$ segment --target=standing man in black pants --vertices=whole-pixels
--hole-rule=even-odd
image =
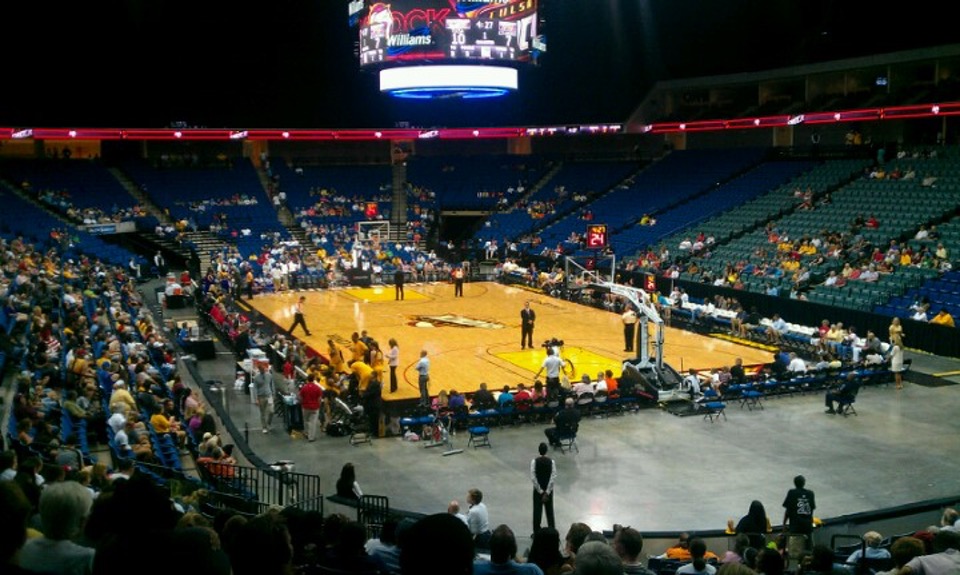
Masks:
[[[785,531],[792,535],[803,536],[807,550],[813,547],[811,537],[813,528],[814,511],[816,507],[814,492],[805,488],[805,478],[801,475],[794,477],[794,488],[789,490],[783,503],[785,511],[782,524]]]
[[[394,275],[395,293],[395,300],[400,301],[404,300],[404,268],[402,262],[397,268]]]
[[[627,304],[627,310],[621,315],[624,328],[625,352],[634,352],[634,344],[636,337],[636,326],[638,321],[638,317],[631,304]]]
[[[288,335],[292,335],[293,330],[298,326],[301,326],[307,336],[311,336],[311,333],[305,323],[304,315],[305,301],[305,296],[301,296],[296,304],[295,313],[295,318],[294,322],[288,331]]]
[[[248,300],[252,300],[254,293],[254,287],[255,281],[254,274],[252,268],[248,264],[244,277],[244,282]]]
[[[533,339],[534,322],[536,318],[536,314],[530,307],[530,303],[528,300],[521,311],[521,349],[525,349],[528,345],[530,348],[534,348]]]
[[[543,511],[546,510],[547,523],[549,528],[555,528],[553,497],[557,472],[556,463],[547,455],[548,447],[547,443],[541,442],[539,446],[539,456],[533,459],[530,466],[530,475],[533,485],[533,519],[534,535],[541,529]]]
[[[154,256],[153,261],[154,261],[154,265],[157,271],[158,277],[162,278],[166,276],[167,270],[165,260],[160,250],[158,250]]]
[[[361,403],[364,410],[364,414],[367,418],[369,428],[367,433],[371,437],[380,437],[379,429],[380,415],[382,407],[382,384],[380,380],[380,376],[378,372],[374,372],[366,388],[361,395]]]
[[[455,289],[455,297],[463,297],[464,270],[462,266],[453,270],[453,277]]]

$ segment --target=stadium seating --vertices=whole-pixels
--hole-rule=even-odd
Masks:
[[[751,149],[732,150],[706,150],[674,152],[643,170],[633,178],[584,207],[592,212],[594,222],[607,224],[610,230],[615,231],[639,221],[643,214],[653,214],[669,207],[682,203],[715,187],[717,183],[728,180],[761,160],[763,151]],[[542,245],[552,247],[563,244],[573,232],[582,234],[585,230],[585,222],[575,212],[549,226],[540,233]],[[616,250],[621,251],[619,246],[613,244]]]

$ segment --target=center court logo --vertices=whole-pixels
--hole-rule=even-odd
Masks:
[[[458,315],[448,314],[444,315],[430,316],[423,315],[417,316],[413,316],[407,324],[416,327],[459,327],[489,329],[501,329],[505,327],[503,324],[470,318]]]

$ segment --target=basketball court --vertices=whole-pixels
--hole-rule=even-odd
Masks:
[[[306,296],[306,322],[313,335],[308,337],[298,328],[294,335],[325,356],[328,338],[345,347],[352,333],[365,330],[386,350],[388,340],[395,337],[401,350],[400,387],[396,393],[384,393],[386,401],[418,398],[416,364],[421,349],[427,350],[431,363],[431,395],[453,388],[461,392],[474,392],[483,381],[493,390],[522,383],[531,384],[546,354],[541,344],[552,337],[564,341],[561,354],[574,368],[566,373],[573,381],[585,373],[593,377],[609,368],[619,377],[623,360],[634,355],[625,353],[622,324],[619,314],[557,299],[519,287],[490,282],[466,283],[463,297],[454,297],[453,284],[441,283],[406,285],[404,301],[396,301],[393,286],[289,292],[259,296],[247,304],[284,330],[293,323],[293,307],[300,295]],[[679,371],[729,366],[740,356],[746,364],[769,362],[772,355],[767,351],[664,326],[664,361]],[[520,311],[527,300],[536,314],[533,349],[520,349]]]

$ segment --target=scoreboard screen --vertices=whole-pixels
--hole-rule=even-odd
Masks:
[[[592,249],[603,249],[607,247],[609,242],[606,224],[591,224],[587,226],[586,235],[586,247]]]
[[[537,0],[353,0],[350,4],[350,19],[359,27],[359,59],[361,66],[369,66],[408,63],[436,63],[450,60],[463,61],[530,61],[545,48],[545,39],[538,34]]]

